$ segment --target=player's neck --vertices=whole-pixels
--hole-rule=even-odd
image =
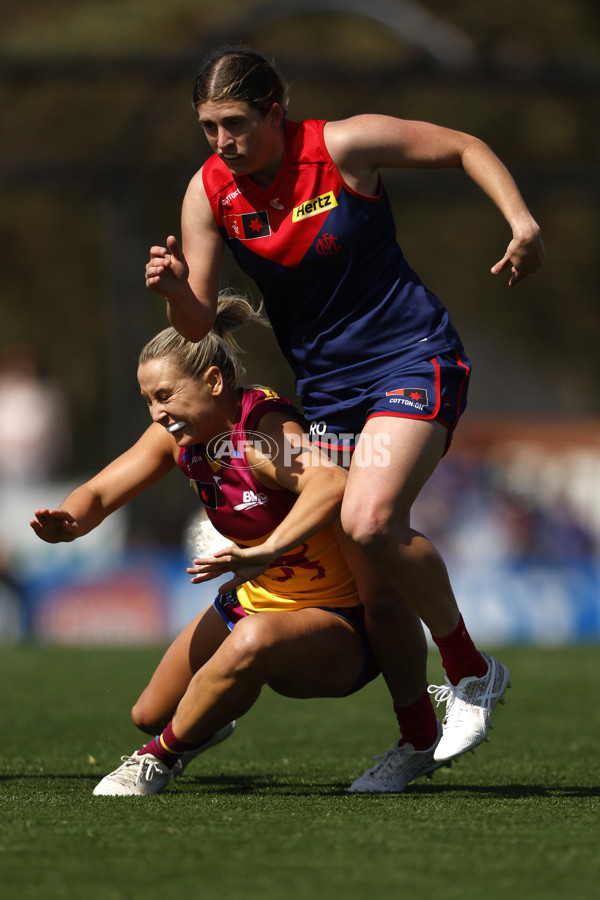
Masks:
[[[270,156],[261,167],[249,174],[249,178],[261,189],[268,190],[271,186],[277,177],[283,160],[285,148],[285,142],[284,129],[282,128],[277,140],[274,145],[272,152]]]

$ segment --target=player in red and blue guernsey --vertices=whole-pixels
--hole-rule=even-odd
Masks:
[[[214,315],[224,248],[229,246],[240,266],[259,286],[280,347],[293,369],[313,438],[335,453],[356,447],[340,516],[362,599],[370,641],[389,687],[399,722],[423,709],[429,701],[427,689],[409,699],[404,691],[406,666],[422,664],[426,642],[402,633],[403,606],[409,605],[427,626],[440,650],[447,678],[445,686],[430,686],[438,702],[447,701],[443,736],[434,753],[444,761],[472,749],[486,738],[493,710],[509,683],[507,667],[475,647],[464,624],[443,562],[427,538],[410,527],[410,508],[448,447],[455,426],[465,406],[470,365],[444,304],[428,290],[407,263],[396,240],[395,224],[379,171],[387,167],[462,168],[497,205],[513,232],[505,254],[490,270],[495,274],[510,270],[510,287],[541,266],[544,252],[539,229],[506,168],[482,140],[432,124],[364,114],[338,122],[286,120],[287,92],[275,67],[247,47],[217,51],[204,63],[194,87],[194,105],[213,154],[189,184],[182,210],[183,249],[172,235],[166,247],[154,246],[146,270],[146,286],[165,297],[171,322],[184,336],[196,341],[210,328]],[[371,770],[352,787],[358,790],[386,790],[395,763],[386,757],[379,769]]]

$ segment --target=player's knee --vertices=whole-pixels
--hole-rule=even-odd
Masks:
[[[384,561],[389,555],[395,555],[404,543],[410,543],[410,528],[406,527],[393,516],[391,512],[380,505],[374,506],[367,503],[361,505],[349,504],[342,507],[341,516],[341,524],[345,533],[354,543],[358,545],[367,557],[375,561]]]
[[[271,630],[260,614],[255,614],[241,619],[236,625],[227,642],[227,650],[225,662],[232,674],[239,673],[260,668],[272,643]]]
[[[152,712],[142,695],[134,705],[131,711],[132,722],[138,729],[144,733],[153,735],[162,730],[163,726],[152,713]]]
[[[374,511],[346,508],[342,508],[341,525],[346,535],[365,552],[367,556],[380,554],[385,551],[390,542],[391,534],[387,517]]]

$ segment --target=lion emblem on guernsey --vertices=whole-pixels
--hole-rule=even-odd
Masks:
[[[307,558],[306,553],[309,545],[305,542],[298,551],[280,556],[272,565],[269,569],[281,569],[282,574],[272,576],[274,581],[279,582],[285,582],[291,578],[296,574],[298,569],[302,569],[310,571],[314,569],[314,573],[310,579],[312,581],[323,578],[326,574],[324,566],[317,560],[311,560]]]

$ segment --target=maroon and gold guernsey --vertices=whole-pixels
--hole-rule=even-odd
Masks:
[[[181,450],[178,463],[197,492],[214,527],[229,541],[241,547],[253,546],[262,543],[288,513],[296,500],[296,495],[285,489],[278,490],[261,485],[246,458],[246,446],[250,442],[267,456],[273,449],[269,437],[260,433],[260,421],[267,413],[279,410],[298,420],[299,413],[290,402],[266,388],[243,389],[242,400],[233,430],[217,437],[207,446],[200,444]],[[275,560],[262,575],[237,589],[238,600],[248,613],[263,610],[292,610],[308,606],[351,607],[359,605],[356,584],[345,562],[331,527],[327,527]]]

